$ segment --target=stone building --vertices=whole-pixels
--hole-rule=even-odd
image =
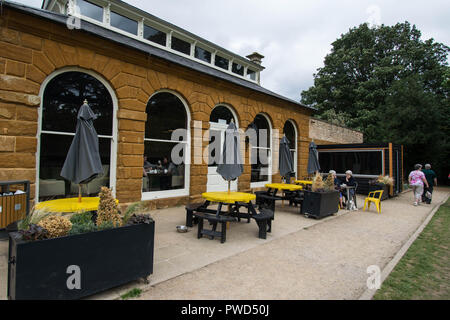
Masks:
[[[201,152],[208,148],[212,136],[220,140],[227,125],[232,119],[238,127],[245,130],[250,125],[268,129],[268,146],[248,143],[243,138],[245,164],[243,175],[231,187],[240,191],[250,191],[270,181],[281,181],[276,169],[278,143],[284,131],[290,140],[298,177],[305,175],[307,166],[310,117],[314,109],[270,91],[260,86],[261,62],[262,56],[256,53],[242,57],[160,19],[118,0],[44,0],[41,10],[9,2],[3,2],[0,21],[0,180],[31,180],[31,198],[38,201],[77,194],[77,187],[62,179],[59,174],[75,130],[77,111],[85,98],[98,117],[94,124],[98,134],[104,174],[87,185],[83,193],[91,195],[97,193],[100,185],[110,186],[121,203],[149,200],[152,207],[174,206],[198,199],[203,191],[223,189],[227,185],[217,176],[215,163],[206,163]],[[268,163],[249,164],[250,150],[258,150],[268,155]],[[171,150],[178,144],[181,148],[180,154],[185,162],[175,164],[170,161]],[[181,127],[187,130],[183,142],[173,140],[172,133]]]

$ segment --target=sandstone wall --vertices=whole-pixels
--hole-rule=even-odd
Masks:
[[[4,8],[0,23],[0,180],[11,180],[26,179],[32,181],[31,196],[34,197],[36,177],[36,165],[38,114],[41,102],[40,89],[44,80],[57,70],[70,66],[93,71],[111,85],[118,100],[118,149],[116,175],[116,196],[122,204],[141,200],[142,173],[144,144],[144,124],[147,118],[146,105],[151,95],[162,89],[172,90],[182,96],[188,104],[191,115],[191,127],[200,126],[203,131],[208,130],[211,110],[219,103],[225,103],[233,107],[238,117],[239,128],[246,128],[258,113],[266,113],[271,120],[273,128],[282,131],[285,121],[291,119],[297,127],[298,137],[298,171],[300,176],[306,174],[310,119],[310,110],[185,68],[77,30],[69,30],[64,26],[22,13],[9,8]],[[199,199],[201,193],[206,191],[207,164],[196,164],[192,151],[191,163],[190,196],[173,199],[154,200],[156,208]],[[247,152],[245,170],[239,181],[239,191],[250,191],[250,169]],[[191,134],[191,146],[200,138]],[[279,174],[275,174],[272,181],[280,181]],[[208,141],[200,141],[204,147]]]
[[[310,118],[309,137],[314,140],[316,144],[342,144],[359,143],[363,143],[363,135],[361,132],[343,127],[331,124],[327,122],[320,120]]]

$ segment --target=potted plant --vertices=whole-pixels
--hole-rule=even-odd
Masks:
[[[389,190],[390,186],[393,186],[394,181],[392,177],[380,175],[377,179],[369,181],[369,192],[370,192],[378,190],[383,190],[383,192],[381,200],[383,200],[388,199],[389,195]]]
[[[63,215],[59,213],[51,213],[33,212],[29,217],[18,224],[20,231],[9,233],[8,299],[78,299],[142,278],[147,278],[153,271],[154,234],[155,226],[153,219],[147,214],[138,214],[129,210],[123,217],[120,213],[109,189],[103,186],[100,195],[100,204],[97,212],[84,212],[71,215]]]
[[[335,213],[340,209],[338,208],[339,202],[339,193],[336,189],[335,191],[334,182],[331,175],[328,175],[327,179],[324,184],[324,182],[320,174],[317,172],[313,179],[311,191],[307,190],[304,191],[304,197],[303,202],[301,208],[301,213],[307,216],[311,216],[315,218],[322,218],[331,215]]]

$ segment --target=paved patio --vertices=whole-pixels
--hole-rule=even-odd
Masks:
[[[340,210],[338,214],[321,220],[309,219],[299,215],[299,208],[278,205],[272,232],[266,240],[258,239],[258,228],[253,219],[249,225],[244,220],[239,223],[232,223],[227,233],[227,241],[222,245],[219,240],[197,239],[195,226],[187,233],[177,233],[175,227],[186,222],[184,206],[151,212],[156,222],[154,271],[149,284],[137,281],[93,296],[89,299],[115,299],[129,290],[138,287],[144,290],[142,299],[352,299],[357,298],[364,291],[367,277],[366,267],[375,263],[383,268],[426,217],[428,213],[450,193],[448,189],[439,189],[435,192],[432,206],[412,206],[410,192],[383,202],[382,214],[378,216],[373,209],[369,212]],[[6,269],[7,241],[0,241],[0,299],[6,299]],[[363,206],[363,197],[358,197],[359,208]]]

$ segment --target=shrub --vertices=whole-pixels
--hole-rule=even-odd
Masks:
[[[90,222],[94,222],[92,220],[93,212],[89,211],[87,211],[85,212],[77,213],[71,216],[70,221],[73,224],[86,224]]]
[[[324,190],[324,183],[321,175],[317,172],[313,179],[312,187],[311,187],[313,192],[323,192]]]
[[[48,238],[48,231],[42,227],[38,225],[34,224],[29,224],[27,229],[25,230],[19,230],[19,232],[22,236],[23,240],[28,240],[26,241],[35,240],[42,240]]]
[[[332,174],[328,174],[326,181],[325,179],[324,187],[325,191],[331,191],[335,190],[334,179]]]
[[[53,213],[46,211],[48,210],[40,209],[35,209],[34,206],[28,216],[27,214],[22,220],[18,222],[18,229],[21,230],[27,230],[31,224],[33,224],[37,225],[40,221],[48,216]]]
[[[115,224],[111,221],[105,221],[99,224],[97,224],[97,229],[99,230],[103,230],[112,229],[118,226],[116,225],[118,224]]]
[[[395,183],[394,182],[393,178],[387,175],[385,176],[380,175],[379,177],[378,175],[377,182],[383,184],[390,186],[391,186]]]
[[[127,224],[127,225],[140,224],[150,224],[153,220],[149,214],[137,214],[139,215],[134,214],[128,219]]]
[[[122,220],[120,216],[118,207],[110,189],[106,187],[101,187],[101,190],[99,194],[100,201],[97,213],[97,226],[99,226],[106,222],[111,222],[116,228],[122,224]]]
[[[80,234],[84,233],[93,232],[97,231],[98,228],[97,227],[92,221],[88,221],[83,223],[78,223],[72,224],[72,227],[68,234],[71,235]]]
[[[54,238],[64,236],[68,234],[72,227],[72,223],[66,218],[60,216],[52,215],[41,220],[38,224],[40,226],[48,231],[48,238]]]

